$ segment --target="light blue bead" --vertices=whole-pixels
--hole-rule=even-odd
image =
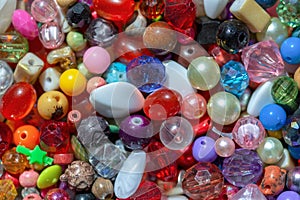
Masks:
[[[278,130],[280,130],[285,124],[287,116],[285,110],[280,106],[276,104],[269,104],[265,106],[264,106],[261,111],[259,115],[259,119],[264,127],[265,129],[273,131]]]
[[[290,64],[300,64],[300,38],[296,37],[290,37],[283,41],[283,42],[280,48],[281,55],[285,62],[286,62]]]
[[[126,71],[126,65],[122,63],[118,62],[113,62],[108,68],[104,74],[103,73],[103,77],[107,83],[118,82],[127,82]]]
[[[244,66],[239,62],[231,60],[224,65],[223,66],[221,70],[221,81],[220,79],[221,84],[225,90],[226,91],[239,97],[242,95],[249,84],[249,77],[247,72]]]
[[[277,0],[255,0],[260,6],[266,9],[267,8],[269,8],[276,4]]]

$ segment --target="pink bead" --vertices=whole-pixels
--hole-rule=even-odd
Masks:
[[[64,42],[65,36],[60,27],[56,22],[50,22],[42,25],[39,29],[39,38],[44,47],[48,49],[55,49],[57,48]]]
[[[24,197],[23,200],[42,200],[42,198],[37,194],[33,194],[35,193],[31,194],[30,194]]]
[[[12,181],[13,181],[14,186],[17,188],[21,187],[20,186],[20,183],[17,177],[11,175],[10,173],[6,172],[5,172],[3,176],[0,178],[3,180],[8,180],[8,179]]]
[[[109,66],[111,62],[110,56],[108,52],[103,48],[102,47],[94,46],[95,47],[90,47],[84,54],[83,58],[83,62],[85,66],[91,73],[100,74],[106,71]]]
[[[28,170],[30,171],[24,171],[19,177],[19,181],[21,186],[24,187],[34,187],[36,186],[37,180],[39,176],[39,174],[33,170]]]
[[[87,89],[86,89],[89,94],[95,89],[102,86],[106,84],[106,81],[101,77],[94,77],[90,79],[89,80],[87,83]]]
[[[233,141],[230,138],[226,137],[221,137],[217,139],[215,143],[215,152],[216,152],[218,156],[223,157],[228,157],[232,155],[234,153],[235,149],[235,145]]]
[[[74,159],[74,155],[71,153],[67,153],[65,154],[54,154],[54,164],[65,165],[67,165],[71,163]]]
[[[36,21],[38,21],[44,23],[52,21],[56,16],[58,12],[56,5],[54,1],[55,0],[34,0],[34,1],[31,6],[31,12]]]
[[[19,10],[15,10],[12,17],[12,23],[15,29],[16,30],[22,34],[25,37],[30,40],[32,40],[38,36],[38,27],[35,21],[31,15],[27,12],[25,10],[17,9]]]
[[[190,94],[185,97],[184,97],[182,105],[181,112],[184,116],[185,117],[189,119],[198,119],[202,117],[206,112],[206,107],[207,103],[205,99],[202,95],[195,93],[191,93],[193,94]]]

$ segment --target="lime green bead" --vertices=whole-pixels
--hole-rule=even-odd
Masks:
[[[37,181],[37,186],[39,189],[43,189],[51,186],[55,184],[59,181],[59,178],[62,173],[62,169],[61,166],[57,165],[53,165],[43,170],[40,175]]]
[[[300,2],[296,0],[280,0],[280,2],[277,7],[277,13],[282,23],[286,24],[289,26],[294,28],[300,25]]]
[[[72,31],[68,33],[66,40],[68,45],[75,51],[79,51],[83,50],[86,46],[87,44],[87,40],[85,39],[84,38],[82,34],[78,32],[76,32]]]

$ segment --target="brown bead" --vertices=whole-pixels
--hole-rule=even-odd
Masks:
[[[297,82],[298,88],[299,90],[300,88],[300,66],[295,72],[294,76],[294,80]]]
[[[143,36],[143,42],[146,47],[152,49],[154,49],[156,53],[159,52],[158,54],[162,55],[167,53],[173,50],[175,47],[177,43],[177,38],[176,31],[171,28],[166,22],[159,21],[151,24],[146,28],[144,33]]]
[[[114,191],[112,182],[108,179],[105,179],[100,177],[96,179],[92,187],[92,192],[96,198],[101,199],[111,199],[113,197],[113,193]]]
[[[60,7],[65,8],[70,6],[76,3],[78,1],[76,0],[57,0],[57,3]]]

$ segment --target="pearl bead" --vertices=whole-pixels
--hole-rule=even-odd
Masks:
[[[281,141],[276,138],[270,137],[266,137],[262,143],[261,143],[257,149],[257,152],[262,161],[267,164],[272,164],[276,163],[282,158],[283,154],[283,147]]]
[[[235,145],[233,141],[230,138],[226,137],[221,137],[217,139],[215,143],[215,152],[221,157],[228,157],[232,155],[234,153],[235,149]]]

